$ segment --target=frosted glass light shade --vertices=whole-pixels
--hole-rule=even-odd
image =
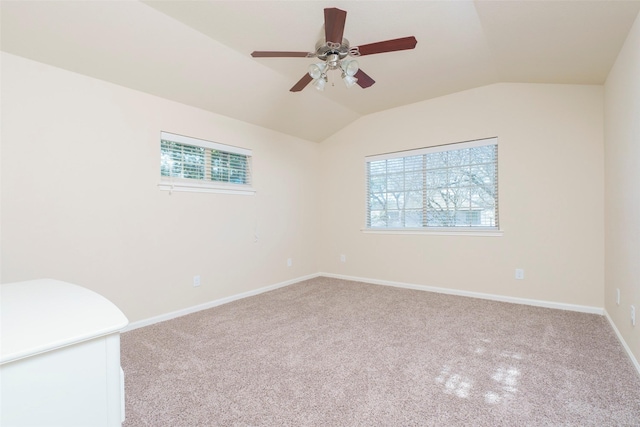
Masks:
[[[326,82],[324,79],[325,78],[319,78],[315,80],[313,84],[316,89],[323,92]]]
[[[351,76],[345,74],[342,79],[345,84],[347,88],[349,88],[356,84],[358,79],[352,76]]]
[[[324,63],[316,63],[318,64],[313,64],[309,66],[309,69],[308,74],[314,79],[318,79],[322,76],[328,66]]]
[[[344,72],[347,76],[353,77],[357,72],[359,68],[359,65],[356,60],[346,60],[341,63],[341,67]]]

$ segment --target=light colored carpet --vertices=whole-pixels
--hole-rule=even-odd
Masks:
[[[123,334],[121,343],[122,364],[126,377],[126,426],[575,426],[640,426],[640,378],[604,317],[599,316],[323,278],[318,278]]]

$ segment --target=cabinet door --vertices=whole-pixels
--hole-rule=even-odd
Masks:
[[[109,361],[109,347],[114,350],[113,336],[108,337],[111,343],[107,346],[107,337],[99,338],[54,350],[4,364],[0,366],[1,386],[1,405],[0,424],[10,426],[40,425],[69,427],[78,426],[109,426],[120,425],[120,400],[119,337],[116,333],[115,338],[118,342],[118,356],[116,362],[116,380],[110,379],[112,369],[107,368],[115,361]],[[114,388],[118,388],[116,394],[112,393]],[[117,402],[111,402],[115,396]]]

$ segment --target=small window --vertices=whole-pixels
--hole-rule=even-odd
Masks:
[[[498,153],[497,138],[480,140],[366,157],[367,188],[367,209],[366,228],[373,229],[467,230],[498,230]]]
[[[238,194],[255,194],[251,186],[251,150],[165,132],[161,132],[160,151],[160,171],[161,179],[160,188],[166,190],[205,192],[218,192]]]

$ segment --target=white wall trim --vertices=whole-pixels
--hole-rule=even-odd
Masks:
[[[607,319],[610,325],[614,331],[619,341],[622,345],[634,366],[640,375],[640,364],[634,355],[619,331],[616,326],[614,322],[608,313],[605,308],[604,315]]]
[[[126,332],[207,309],[245,298],[263,293],[321,276],[378,285],[388,286],[475,298],[556,309],[595,314],[604,315],[608,321],[637,371],[640,375],[640,364],[625,341],[609,315],[604,308],[586,306],[523,298],[505,296],[430,286],[350,276],[328,273],[315,273],[242,293],[179,310],[131,323],[120,332]]]
[[[362,282],[379,285],[390,286],[418,290],[468,297],[504,302],[557,309],[603,315],[604,313],[604,308],[578,305],[531,299],[505,296],[446,288],[390,281],[325,273],[319,273],[318,276],[322,276],[346,280]]]
[[[175,180],[176,181],[167,180],[159,183],[158,186],[160,190],[172,192],[174,191],[179,192],[217,193],[224,194],[249,195],[254,195],[257,191],[250,187],[242,185],[232,186],[226,186],[214,182],[200,183],[192,183]]]
[[[362,228],[360,232],[372,234],[384,234],[407,235],[438,235],[461,236],[493,237],[501,237],[505,234],[503,230],[491,230],[478,227],[477,229],[467,228],[460,230],[457,226],[455,231],[452,226],[450,231],[440,228],[436,229],[422,228],[407,228],[401,229],[395,228]]]
[[[120,332],[125,332],[200,311],[248,297],[256,295],[307,280],[322,276],[366,283],[432,292],[490,300],[527,305],[602,315],[606,314],[604,308],[577,305],[547,301],[505,296],[499,295],[414,284],[342,275],[322,272],[296,278],[250,291],[222,298],[205,303],[130,323]],[[640,373],[640,367],[607,314],[608,319],[625,348]]]
[[[127,332],[136,329],[179,317],[207,309],[266,292],[291,285],[300,282],[318,277],[321,275],[317,273],[292,279],[272,285],[267,286],[253,290],[215,300],[205,303],[149,318],[131,323],[120,332]]]

